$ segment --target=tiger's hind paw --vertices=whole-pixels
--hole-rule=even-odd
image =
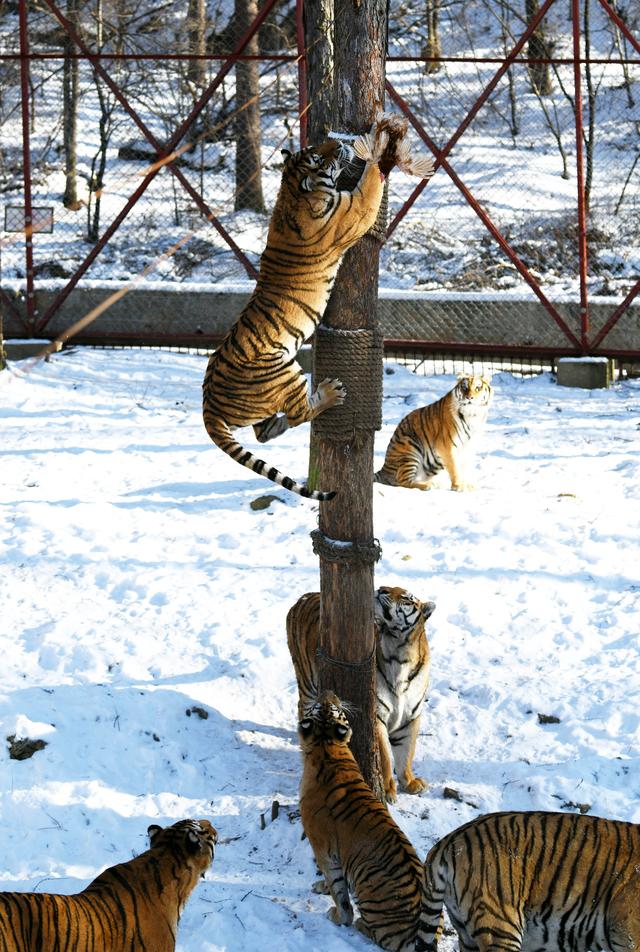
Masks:
[[[253,427],[256,438],[260,443],[264,443],[280,435],[289,428],[289,422],[285,414],[273,414],[272,416],[257,424]]]
[[[341,908],[334,906],[327,912],[327,916],[331,921],[337,925],[350,925],[353,921],[353,910],[350,903],[346,901]]]

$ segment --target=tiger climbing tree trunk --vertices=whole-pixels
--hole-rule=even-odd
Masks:
[[[376,735],[375,646],[373,603],[374,566],[381,553],[373,531],[373,451],[375,430],[380,428],[382,385],[382,340],[377,330],[378,259],[383,232],[378,225],[347,252],[340,267],[329,305],[314,340],[314,383],[326,377],[339,377],[348,389],[345,404],[323,413],[313,422],[318,453],[319,486],[337,489],[336,498],[320,505],[319,528],[312,533],[314,550],[320,557],[321,600],[319,674],[320,689],[330,689],[351,706],[350,720],[353,728],[352,749],[365,778],[377,796],[384,797]],[[334,112],[331,125],[334,130],[356,135],[369,129],[384,100],[385,62],[387,35],[387,0],[335,0],[334,9]]]

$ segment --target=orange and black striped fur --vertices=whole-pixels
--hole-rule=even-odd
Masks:
[[[405,589],[397,587],[380,587],[375,594],[376,648],[377,732],[386,800],[393,802],[397,799],[397,785],[393,772],[394,766],[402,790],[415,795],[427,789],[427,782],[413,773],[413,760],[420,723],[420,716],[429,685],[430,655],[424,624],[436,607],[432,601],[423,602]],[[287,640],[295,671],[299,694],[298,715],[318,696],[318,680],[316,663],[320,626],[320,592],[303,594],[287,614]]]
[[[429,952],[436,952],[443,904],[457,932],[461,952],[536,950],[554,952],[585,952],[599,950],[618,952],[640,949],[640,826],[586,815],[537,812],[509,812],[484,815],[447,835],[430,850],[425,863],[425,903],[421,929]]]
[[[410,842],[365,782],[349,746],[351,729],[340,700],[330,692],[324,692],[318,700],[305,709],[298,728],[303,757],[303,770],[300,792],[300,805],[302,824],[335,905],[328,914],[335,924],[350,925],[354,920],[350,895],[356,899],[360,916],[355,926],[385,950],[413,950],[420,919],[423,874],[422,866]]]
[[[339,379],[324,380],[309,398],[306,379],[295,358],[301,345],[313,334],[325,310],[341,257],[375,223],[383,191],[385,176],[394,165],[427,179],[433,172],[432,162],[423,158],[412,159],[405,137],[407,122],[398,116],[381,114],[370,133],[355,140],[353,150],[331,139],[319,146],[307,148],[294,154],[285,151],[284,171],[253,296],[230,331],[209,361],[203,384],[203,413],[205,427],[213,442],[240,464],[303,496],[326,501],[336,493],[311,491],[252,454],[240,445],[231,433],[236,428],[252,425],[258,441],[265,442],[291,427],[312,420],[317,414],[344,401],[346,393]],[[338,177],[355,153],[365,164],[355,187],[341,190]]]
[[[431,489],[433,478],[445,468],[451,480],[451,488],[458,491],[474,489],[468,478],[470,440],[481,431],[485,423],[492,397],[492,388],[488,377],[474,375],[460,377],[453,389],[433,404],[411,411],[396,427],[388,446],[383,467],[374,476],[374,481],[389,485],[426,490]]]
[[[192,891],[213,861],[217,833],[208,820],[182,820],[164,829],[156,825],[149,826],[150,848],[136,858],[105,870],[84,891],[72,896],[39,893],[0,892],[0,952],[142,952],[174,952],[179,918]]]

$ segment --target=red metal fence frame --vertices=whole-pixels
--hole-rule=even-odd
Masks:
[[[297,55],[269,57],[245,55],[246,46],[279,0],[266,0],[259,13],[230,54],[221,57],[222,65],[188,115],[164,144],[158,141],[103,64],[112,59],[126,58],[126,54],[97,54],[91,51],[59,8],[56,0],[42,0],[76,47],[76,56],[89,61],[156,152],[157,158],[113,221],[44,314],[37,317],[33,254],[32,204],[29,116],[29,62],[35,59],[63,59],[68,53],[32,54],[29,48],[27,0],[19,0],[20,53],[11,56],[20,59],[24,198],[25,213],[26,333],[41,335],[48,323],[116,231],[162,167],[166,165],[243,265],[250,279],[257,277],[255,268],[174,161],[179,143],[227,74],[239,60],[251,59],[289,61],[297,64],[299,92],[300,142],[305,146],[307,127],[306,63],[303,18],[305,0],[296,0],[296,23]],[[580,338],[576,337],[526,266],[498,229],[478,200],[453,169],[447,158],[511,65],[516,62],[528,40],[557,0],[545,0],[508,55],[481,60],[498,64],[498,68],[448,142],[441,149],[434,143],[415,114],[389,81],[385,84],[390,100],[406,115],[414,129],[432,152],[438,166],[447,174],[562,332],[567,342],[566,353],[587,354],[606,353],[603,345],[609,332],[617,323],[640,292],[639,279],[602,327],[591,336],[587,275],[588,271],[588,251],[584,172],[583,115],[581,91],[581,67],[585,61],[582,57],[580,30],[580,0],[569,0],[573,26],[573,63],[574,78],[577,203],[580,300]],[[639,54],[640,43],[607,0],[597,1]],[[417,186],[389,225],[387,235],[393,233],[426,186],[424,182]],[[130,54],[129,58],[172,59],[194,59],[193,54]],[[0,288],[0,297],[14,313],[18,313],[11,299]],[[389,61],[410,61],[407,57],[392,56]],[[626,355],[640,358],[640,352],[628,351]]]

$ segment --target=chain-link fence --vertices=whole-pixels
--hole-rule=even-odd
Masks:
[[[2,193],[0,276],[5,336],[57,335],[83,315],[105,308],[82,331],[83,339],[191,341],[220,337],[251,290],[280,178],[282,148],[299,148],[305,57],[315,38],[304,37],[302,0],[236,0],[235,5],[197,0],[153,5],[131,0],[6,0],[0,7],[0,186]],[[409,115],[414,142],[435,155],[439,170],[425,189],[397,171],[389,179],[389,237],[381,254],[380,317],[385,337],[441,351],[449,346],[499,353],[605,353],[640,356],[640,232],[640,11],[611,0],[426,0],[421,6],[391,2],[389,30],[388,105]],[[134,279],[135,289],[110,304],[112,292]]]

